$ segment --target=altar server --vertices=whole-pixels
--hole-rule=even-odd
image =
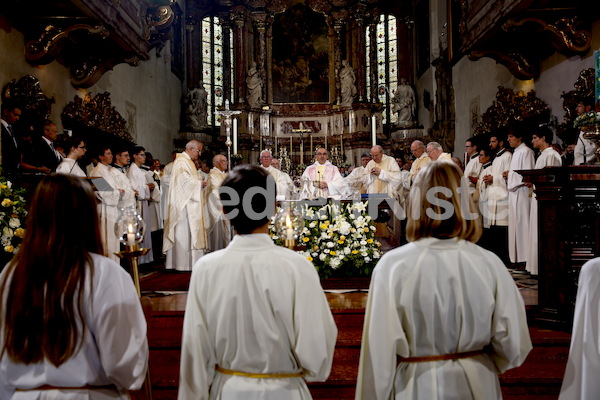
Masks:
[[[116,263],[103,256],[95,199],[89,185],[81,179],[63,174],[46,176],[38,185],[32,199],[24,240],[16,256],[0,275],[0,400],[12,400],[59,399],[64,400],[93,399],[129,399],[128,390],[140,389],[146,375],[148,352],[145,317],[131,277]]]
[[[140,247],[152,249],[150,222],[149,202],[152,196],[152,192],[156,190],[157,184],[152,180],[148,179],[146,171],[141,168],[144,164],[146,159],[145,147],[137,146],[132,151],[133,157],[133,161],[130,165],[126,174],[133,188],[137,192],[136,205],[137,211],[144,221],[146,225],[143,240]],[[154,260],[153,252],[149,251],[147,254],[139,257],[139,263],[142,264],[153,262]]]
[[[164,231],[163,252],[167,254],[165,268],[183,271],[190,271],[194,263],[203,256],[206,248],[206,233],[204,221],[202,190],[202,184],[194,163],[202,152],[202,143],[196,140],[191,140],[186,145],[185,151],[177,155],[173,167],[165,209],[166,213]]]
[[[374,269],[366,310],[356,394],[356,399],[374,400],[405,399],[502,399],[498,374],[520,365],[532,348],[527,323],[523,300],[512,278],[498,257],[473,243],[481,236],[480,222],[470,196],[457,194],[468,192],[466,179],[454,163],[431,162],[420,171],[411,189],[408,213],[407,236],[410,243],[386,253]],[[445,203],[429,203],[428,191],[435,188],[449,188],[450,195],[441,195]]]
[[[522,126],[516,129],[512,129],[508,135],[508,141],[510,145],[514,150],[510,165],[508,174],[507,187],[509,194],[509,221],[508,228],[509,240],[508,244],[509,248],[509,258],[511,263],[525,263],[527,258],[531,200],[531,189],[524,184],[523,177],[516,170],[524,170],[533,169],[535,165],[534,154],[532,150],[524,143],[523,139],[524,135],[521,131]]]
[[[585,263],[581,269],[579,277],[572,334],[569,354],[565,373],[559,397],[560,400],[597,400],[600,392],[600,347],[597,342],[600,337],[600,322],[598,318],[600,301],[600,258],[595,258]]]
[[[558,166],[562,166],[562,160],[560,155],[552,148],[551,144],[554,136],[552,131],[547,127],[541,127],[536,133],[532,135],[532,143],[535,148],[540,150],[540,154],[535,164],[535,169],[541,169],[547,167]],[[530,214],[529,233],[528,237],[529,241],[528,252],[526,264],[526,270],[533,275],[538,275],[538,204],[534,193],[531,201]],[[528,186],[532,186],[530,183]]]
[[[267,188],[274,183],[264,169],[256,166],[243,165],[235,168],[223,182],[220,197],[237,235],[226,248],[206,255],[193,268],[184,320],[178,400],[200,399],[304,400],[312,398],[304,381],[325,381],[330,372],[337,333],[330,309],[314,266],[302,256],[288,249],[275,245],[268,233],[269,220],[274,208],[275,194]],[[256,194],[252,197],[253,215],[247,214],[246,197],[257,188],[267,191],[266,195]]]

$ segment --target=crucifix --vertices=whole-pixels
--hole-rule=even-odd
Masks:
[[[303,159],[303,134],[306,133],[312,133],[312,129],[308,128],[304,128],[303,124],[301,121],[299,124],[299,128],[297,129],[291,129],[292,133],[299,133],[300,137],[300,164],[304,164]],[[312,139],[312,134],[311,137]]]
[[[226,139],[226,143],[228,154],[228,170],[231,171],[231,147],[232,143],[231,138],[231,116],[236,115],[241,113],[241,111],[235,111],[229,109],[229,99],[225,100],[225,105],[224,110],[219,110],[215,111],[215,114],[220,115],[225,117]],[[233,138],[236,140],[238,138]]]

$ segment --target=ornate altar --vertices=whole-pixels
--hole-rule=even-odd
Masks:
[[[524,177],[524,181],[534,183],[538,204],[539,260],[539,276],[538,305],[533,314],[533,318],[538,322],[545,322],[566,330],[571,329],[579,272],[582,265],[587,261],[600,255],[600,166],[572,166],[568,167],[555,167],[533,170],[519,171]]]

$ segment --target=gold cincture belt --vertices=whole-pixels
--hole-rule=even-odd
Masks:
[[[456,353],[432,356],[412,357],[405,358],[401,357],[398,357],[398,361],[411,363],[412,362],[427,362],[447,360],[452,360],[457,359],[468,358],[480,355],[486,352],[482,349],[478,350]]]
[[[97,385],[86,385],[78,387],[60,387],[49,385],[44,385],[34,388],[28,389],[24,389],[18,388],[14,391],[20,392],[27,391],[50,390],[89,390],[108,389],[117,390],[116,386],[111,384],[112,385],[95,386]]]
[[[259,379],[270,378],[288,378],[303,377],[303,372],[291,373],[248,373],[240,371],[232,370],[223,368],[217,365],[215,369],[222,374],[240,376]]]

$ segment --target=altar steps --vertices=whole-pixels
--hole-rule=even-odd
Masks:
[[[568,355],[570,337],[568,333],[547,330],[531,327],[530,331],[534,348],[522,367],[508,371],[500,377],[504,400],[544,400],[557,399]],[[309,383],[310,391],[315,399],[326,399],[349,400],[354,398],[364,316],[364,308],[356,305],[364,303],[365,295],[360,293],[328,294],[334,318],[339,330],[331,375],[325,383]],[[154,400],[172,400],[177,398],[183,308],[179,304],[180,309],[173,311],[153,311],[148,323],[148,335],[150,347],[150,369]],[[152,299],[156,302],[175,302],[174,296]],[[134,392],[132,398],[139,400],[146,400],[140,392]]]

